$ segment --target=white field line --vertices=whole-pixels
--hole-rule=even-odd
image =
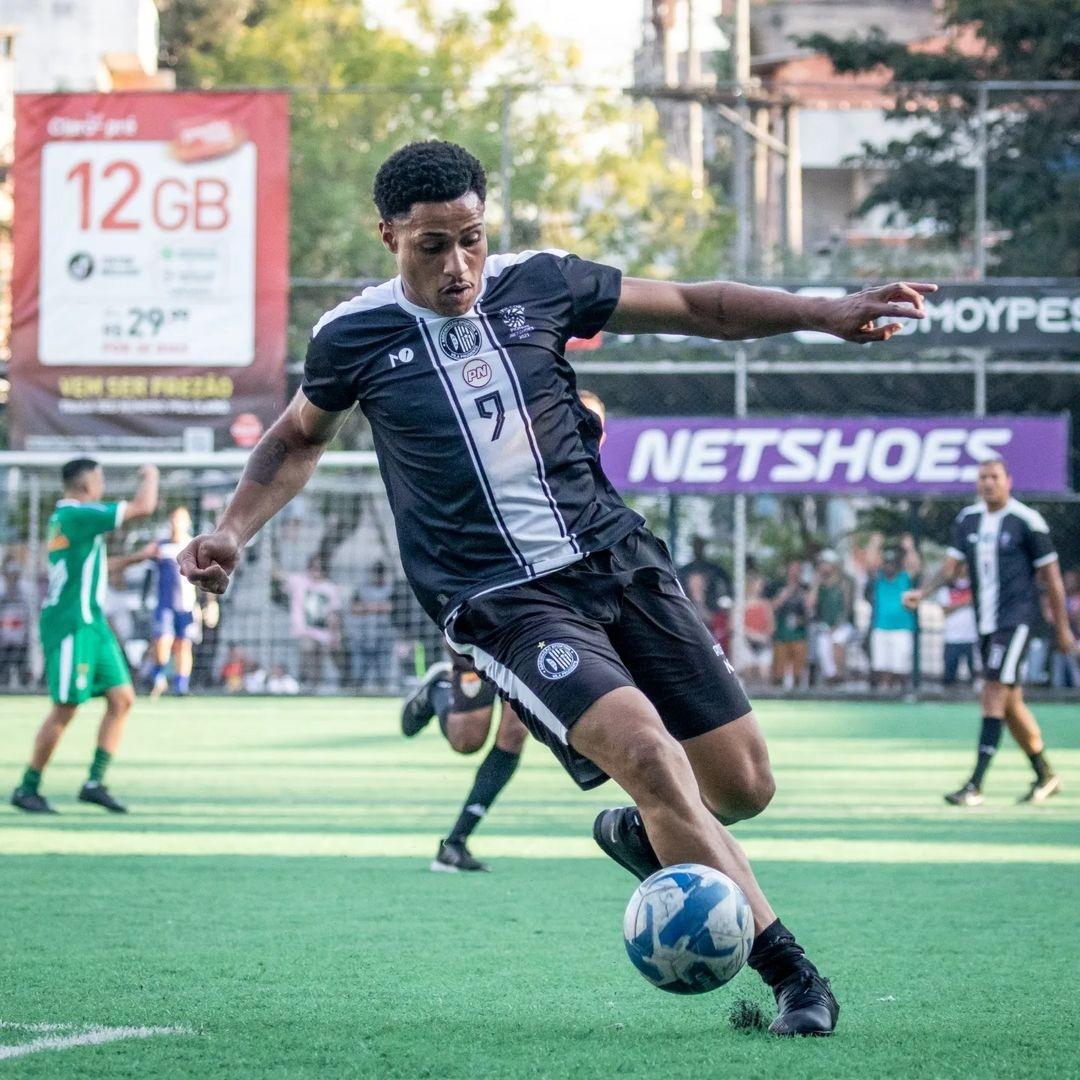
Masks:
[[[59,1034],[49,1035],[18,1045],[0,1046],[0,1061],[24,1057],[38,1052],[63,1050],[76,1047],[99,1045],[127,1039],[141,1039],[165,1035],[193,1035],[193,1030],[182,1027],[107,1027],[91,1025],[71,1034],[63,1035]],[[69,1030],[77,1025],[63,1024],[17,1024],[0,1022],[0,1027],[10,1030],[41,1031],[58,1031]]]

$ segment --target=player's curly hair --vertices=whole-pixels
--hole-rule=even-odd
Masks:
[[[415,202],[447,202],[461,197],[471,191],[483,202],[486,197],[486,174],[480,162],[461,146],[446,141],[432,140],[409,143],[395,152],[378,168],[373,187],[374,201],[382,219],[387,220],[407,214]]]

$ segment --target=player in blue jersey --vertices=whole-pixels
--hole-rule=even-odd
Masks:
[[[975,769],[966,783],[944,797],[949,804],[968,807],[982,804],[984,779],[1000,742],[1004,724],[1028,756],[1035,774],[1029,790],[1018,801],[1039,804],[1060,791],[1062,783],[1046,758],[1042,731],[1023,697],[1023,665],[1032,626],[1039,617],[1039,585],[1044,586],[1052,614],[1057,648],[1068,656],[1077,650],[1067,612],[1065,592],[1057,556],[1044,518],[1034,509],[1011,497],[1012,481],[1005,462],[997,458],[980,464],[976,489],[981,499],[958,514],[944,563],[922,588],[907,592],[903,601],[913,610],[944,581],[954,580],[965,563],[970,568],[985,681],[981,696],[982,718]]]
[[[154,564],[156,571],[156,602],[154,618],[154,639],[152,645],[154,661],[152,697],[158,697],[168,689],[167,669],[171,659],[173,670],[173,689],[178,696],[187,694],[192,667],[192,643],[198,631],[198,612],[195,586],[180,573],[176,557],[192,539],[190,514],[186,507],[178,506],[169,513],[169,533],[157,543]]]
[[[763,735],[733,669],[683,593],[665,546],[621,500],[599,466],[600,421],[580,402],[565,348],[570,337],[590,337],[604,328],[625,333],[665,332],[742,340],[812,328],[858,344],[885,341],[899,329],[898,318],[921,318],[929,285],[897,283],[836,298],[811,298],[726,282],[684,284],[625,278],[617,269],[553,250],[488,256],[484,224],[485,174],[472,154],[448,142],[404,146],[382,164],[373,186],[382,242],[396,259],[399,275],[327,313],[313,329],[301,390],[255,449],[217,530],[192,542],[179,558],[185,576],[214,592],[223,592],[247,541],[306,484],[324,450],[357,403],[368,420],[395,521],[405,573],[420,603],[444,629],[448,642],[499,688],[534,736],[546,743],[582,788],[615,778],[637,805],[601,813],[593,832],[604,852],[641,879],[663,865],[689,861],[718,867],[739,882],[750,902],[757,932],[749,963],[773,990],[778,1004],[774,1034],[832,1034],[839,1008],[828,984],[776,916],[726,824],[758,814],[775,791]]]

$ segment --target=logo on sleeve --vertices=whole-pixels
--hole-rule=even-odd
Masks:
[[[526,339],[533,331],[534,327],[528,324],[524,306],[517,304],[502,308],[499,315],[509,332],[510,341]]]
[[[472,320],[468,318],[454,318],[445,323],[439,333],[439,346],[443,353],[452,360],[466,360],[480,352],[482,343],[480,332]]]
[[[553,681],[561,679],[571,674],[578,668],[580,660],[578,653],[572,646],[556,642],[542,648],[537,661],[538,670],[544,678]]]

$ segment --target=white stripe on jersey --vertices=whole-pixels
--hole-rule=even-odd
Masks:
[[[1016,683],[1019,662],[1029,635],[1028,625],[1022,624],[1017,626],[1011,638],[1000,670],[999,681],[1005,685],[1012,685]]]
[[[362,311],[393,305],[397,302],[394,291],[394,280],[368,287],[360,294],[338,305],[323,315],[312,329],[312,337],[316,336],[327,324],[339,318]]]
[[[978,579],[978,621],[980,634],[988,634],[997,630],[998,603],[1000,582],[999,577],[998,552],[1001,526],[1008,507],[995,512],[985,510],[977,522],[978,538],[975,545]]]
[[[566,526],[544,478],[542,464],[511,364],[504,358],[481,320],[467,316],[454,318],[417,316],[417,321],[429,354],[453,408],[492,513],[508,545],[526,571],[540,574],[580,560],[581,548],[567,534]],[[441,338],[448,323],[467,322],[477,336],[477,351],[463,359],[447,352]],[[474,377],[466,381],[467,371]]]
[[[73,669],[73,635],[69,634],[62,639],[60,647],[59,664],[58,694],[60,703],[67,703],[71,695],[71,684]]]

